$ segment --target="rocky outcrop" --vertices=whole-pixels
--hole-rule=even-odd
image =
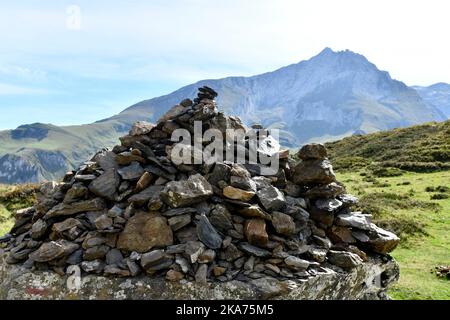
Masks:
[[[338,299],[348,300],[353,299],[387,299],[386,290],[393,282],[397,281],[399,272],[397,263],[392,259],[385,257],[373,257],[367,262],[356,267],[350,272],[344,272],[330,268],[325,268],[314,276],[306,278],[280,281],[274,278],[264,278],[245,282],[238,279],[223,283],[217,282],[202,284],[184,280],[178,282],[168,281],[162,276],[157,278],[144,276],[129,278],[106,277],[94,275],[86,275],[80,276],[79,269],[72,269],[70,275],[62,276],[50,271],[36,271],[32,272],[19,265],[10,265],[4,262],[5,254],[0,259],[0,299],[20,300],[18,299],[35,300],[73,299],[140,300],[171,299],[202,300],[227,299],[231,300],[274,299],[298,300],[311,299],[333,300]]]
[[[219,114],[214,98],[218,95],[211,88],[201,87],[194,102],[188,99],[175,106],[155,125],[140,122],[111,150],[102,150],[77,170],[67,173],[62,182],[43,183],[35,207],[17,211],[15,223],[8,236],[0,238],[0,245],[5,249],[4,262],[17,267],[3,266],[5,283],[15,283],[15,270],[30,270],[17,278],[26,282],[29,276],[37,284],[42,275],[53,282],[60,283],[48,271],[64,276],[79,276],[73,282],[89,279],[89,283],[98,283],[93,296],[102,294],[101,288],[115,293],[116,285],[130,285],[138,292],[138,283],[145,283],[155,290],[147,297],[166,298],[188,298],[186,288],[203,285],[204,289],[191,293],[193,298],[206,297],[208,290],[213,290],[209,297],[225,296],[303,298],[368,298],[383,297],[387,285],[398,277],[398,269],[387,254],[397,246],[399,237],[374,225],[370,216],[351,210],[358,200],[347,193],[344,186],[337,181],[323,144],[305,145],[299,152],[297,163],[289,158],[289,150],[282,150],[270,132],[258,126],[252,129],[245,128],[239,119]],[[199,149],[207,142],[206,131],[215,128],[214,142],[222,143],[213,162],[206,161]],[[250,155],[253,151],[257,161],[241,163],[229,160],[227,149],[233,155],[239,154]],[[169,138],[176,128],[182,133],[195,133],[183,145]],[[234,142],[220,140],[231,135],[229,130],[238,128],[243,138]],[[188,162],[179,162],[176,158],[182,146]],[[276,165],[273,169],[261,160],[269,156]],[[377,277],[382,283],[375,288],[371,281]],[[13,284],[5,294],[18,289]],[[137,278],[127,282],[117,278]],[[230,284],[236,292],[220,292],[230,290]],[[130,291],[130,298],[137,297]]]

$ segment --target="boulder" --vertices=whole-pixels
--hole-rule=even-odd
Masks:
[[[266,210],[270,211],[279,210],[285,205],[286,201],[284,196],[282,192],[275,187],[273,186],[266,186],[258,191],[257,194],[258,198],[260,202]]]
[[[202,176],[200,174],[196,174],[183,181],[172,181],[167,184],[161,193],[161,198],[166,204],[172,208],[184,207],[192,205],[203,201],[209,198],[213,195],[213,191],[211,186],[207,180]]]
[[[277,233],[289,236],[295,234],[296,228],[295,222],[294,221],[292,217],[288,215],[281,212],[276,211],[272,213],[272,224],[274,227]]]
[[[138,212],[128,220],[124,230],[120,234],[117,243],[117,248],[120,249],[130,251],[135,251],[141,253],[146,252],[154,248],[167,246],[173,244],[173,237],[172,230],[167,223],[167,219],[157,214]]]
[[[105,171],[105,172],[90,183],[89,188],[90,192],[100,197],[104,198],[108,200],[114,201],[117,194],[117,189],[120,183],[120,177],[115,169],[110,169]]]
[[[293,170],[292,177],[293,182],[299,185],[328,184],[337,181],[329,159],[319,159],[317,160],[304,160],[295,166]]]

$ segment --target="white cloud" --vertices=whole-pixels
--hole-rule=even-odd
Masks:
[[[8,84],[4,83],[0,83],[0,95],[34,95],[47,94],[50,92],[47,90],[21,86]]]
[[[81,21],[80,30],[74,32],[67,29],[67,8],[70,2],[56,4],[52,1],[42,1],[39,7],[35,5],[13,4],[3,5],[0,15],[0,49],[5,52],[19,52],[25,55],[37,57],[42,64],[47,63],[63,70],[107,77],[111,75],[140,76],[136,68],[149,71],[148,77],[155,79],[166,78],[171,69],[179,69],[178,75],[189,79],[211,75],[215,76],[228,75],[234,71],[237,75],[263,72],[308,58],[328,46],[334,49],[349,49],[363,54],[383,69],[391,72],[393,76],[410,84],[425,84],[440,81],[450,82],[450,58],[450,43],[445,40],[450,29],[450,19],[446,18],[450,10],[450,2],[443,0],[383,0],[375,1],[345,0],[319,0],[311,1],[289,0],[246,0],[213,1],[207,0],[150,1],[91,1],[82,0],[73,2],[81,9]],[[142,61],[141,66],[128,62],[136,57]]]

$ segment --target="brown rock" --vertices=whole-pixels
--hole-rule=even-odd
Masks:
[[[268,235],[266,229],[266,224],[264,220],[262,219],[253,219],[246,221],[244,230],[245,234],[246,237],[249,243],[258,246],[263,246],[263,247],[267,244],[268,240]]]
[[[138,181],[136,185],[136,191],[139,191],[143,190],[149,186],[153,178],[152,174],[148,172],[144,172]]]
[[[327,158],[327,151],[324,145],[320,144],[318,144],[312,143],[314,144],[309,144],[302,147],[297,154],[298,157],[303,160],[316,159],[323,159]]]
[[[274,227],[278,234],[279,233],[285,235],[292,235],[295,233],[296,229],[295,223],[292,217],[286,214],[276,211],[272,213],[272,223]]]
[[[228,186],[223,189],[223,195],[228,198],[233,200],[248,201],[252,199],[255,195],[255,192],[252,191],[248,191],[236,188],[231,186]]]
[[[63,232],[73,228],[74,227],[79,227],[83,224],[80,221],[74,218],[69,218],[62,221],[63,222],[53,224],[52,228],[52,232],[53,231],[59,234],[63,233]]]
[[[156,247],[162,247],[174,244],[173,243],[173,235],[171,229],[167,223],[167,219],[158,214],[154,214],[142,212],[138,212],[132,217],[128,221],[123,232],[119,236],[117,244],[117,248],[129,251],[135,251],[141,253],[146,252]]]
[[[214,276],[218,277],[224,274],[226,270],[226,268],[217,266],[216,266],[213,268],[213,272]]]
[[[238,213],[243,216],[249,218],[261,218],[267,220],[272,220],[271,215],[267,213],[260,208],[259,205],[253,205],[239,209]]]
[[[117,155],[116,159],[118,164],[124,166],[131,164],[133,162],[145,163],[145,159],[142,157],[138,155],[135,155],[130,152],[126,151],[128,152],[124,152]]]
[[[356,239],[352,236],[352,232],[350,228],[333,225],[328,231],[327,234],[330,239],[335,243],[355,243]]]
[[[166,273],[166,278],[168,281],[175,282],[182,280],[184,278],[184,274],[180,272],[176,271],[172,269]]]

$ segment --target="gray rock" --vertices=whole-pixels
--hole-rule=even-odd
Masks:
[[[216,185],[221,181],[228,181],[230,180],[231,172],[231,167],[223,163],[216,163],[214,167],[212,172],[207,176],[207,179],[211,184]]]
[[[94,194],[98,196],[112,201],[116,198],[117,194],[117,190],[119,186],[120,182],[120,178],[115,169],[108,169],[101,175],[90,183],[89,190]]]
[[[258,257],[263,258],[267,258],[271,256],[272,255],[269,251],[252,245],[244,242],[239,244],[239,249],[243,251],[248,254]]]
[[[175,216],[173,217],[168,219],[168,223],[170,227],[171,227],[173,231],[176,231],[190,224],[192,219],[190,214],[186,214],[184,215],[179,216]]]
[[[46,262],[54,260],[69,255],[79,248],[79,245],[65,240],[58,240],[56,241],[52,241],[44,243],[35,251],[29,255],[30,259],[36,262]]]
[[[173,208],[184,207],[198,203],[203,201],[209,198],[213,195],[213,191],[211,186],[207,180],[199,174],[195,175],[191,176],[187,180],[183,181],[172,181],[167,184],[164,189],[161,193],[161,199],[168,205]]]
[[[342,202],[344,207],[349,207],[358,204],[359,201],[357,197],[353,195],[349,194],[343,194],[339,196],[338,195],[338,199]]]
[[[122,269],[114,265],[107,265],[104,267],[104,271],[103,271],[105,276],[128,277],[131,275],[131,274],[129,270]]]
[[[221,250],[219,254],[219,258],[222,260],[229,261],[227,262],[232,262],[238,259],[244,255],[244,253],[238,249],[235,245],[231,243],[224,249],[226,250]]]
[[[99,274],[103,272],[105,265],[101,260],[96,260],[92,261],[84,261],[81,263],[81,267],[85,272],[90,273]]]
[[[371,224],[371,230],[364,233],[352,232],[353,236],[359,241],[365,245],[371,250],[377,253],[384,254],[388,253],[392,251],[396,248],[400,241],[400,239],[393,233],[376,226],[375,224]]]
[[[329,160],[325,159],[321,160],[318,160],[304,160],[294,167],[292,177],[292,182],[299,185],[326,184],[337,181],[331,164]]]
[[[76,265],[80,264],[83,260],[83,249],[80,248],[75,251],[70,255],[68,257],[66,261],[67,264],[70,265]]]
[[[62,222],[53,224],[52,229],[55,233],[60,234],[75,227],[80,227],[82,226],[82,222],[81,224],[80,220],[73,218],[68,218],[63,221]]]
[[[324,185],[316,186],[310,189],[306,192],[306,197],[307,197],[311,199],[326,198],[330,199],[343,194],[346,192],[345,187],[335,182],[333,182],[326,185]]]
[[[155,250],[148,253],[143,254],[140,261],[141,262],[141,266],[148,272],[154,272],[169,268],[172,264],[173,263],[173,259],[169,257],[161,250]]]
[[[288,281],[281,281],[274,279],[269,287],[259,282],[248,283],[236,280],[224,282],[212,282],[205,286],[197,286],[191,281],[167,284],[163,277],[151,277],[144,275],[129,279],[119,278],[108,278],[96,275],[84,275],[80,289],[70,291],[66,284],[67,279],[51,271],[28,272],[18,265],[8,265],[3,261],[7,258],[0,255],[0,299],[15,300],[58,300],[75,299],[79,300],[100,299],[106,295],[110,300],[121,300],[125,299],[136,300],[215,300],[219,299],[236,300],[249,300],[267,298],[273,298],[285,300],[346,299],[358,300],[375,299],[388,299],[386,292],[399,277],[399,267],[393,259],[387,259],[383,260],[379,257],[373,257],[367,262],[345,273],[333,271],[329,269],[324,273],[319,273],[315,276],[304,275],[302,279],[293,278]],[[82,262],[83,271],[101,273],[103,269],[101,261]],[[46,288],[46,292],[35,290],[17,290],[17,288]],[[378,279],[383,274],[382,287],[373,279]],[[144,291],[143,288],[152,288]],[[269,288],[275,286],[274,290]]]
[[[39,219],[32,225],[31,230],[31,238],[37,240],[43,237],[46,233],[48,227],[47,223],[43,220],[41,219]]]
[[[342,202],[336,199],[320,199],[315,202],[315,206],[320,210],[324,210],[330,212],[336,211],[338,209],[342,206]]]
[[[285,205],[286,201],[284,196],[282,192],[275,187],[271,186],[268,186],[258,191],[257,194],[259,200],[265,209],[269,211],[279,210]]]
[[[135,262],[129,259],[127,259],[126,262],[126,264],[130,272],[130,274],[133,278],[134,277],[138,276],[141,272],[141,270],[138,264]]]
[[[138,121],[133,124],[132,128],[129,133],[130,136],[135,136],[144,135],[150,133],[153,128],[155,127],[152,123],[144,121]]]
[[[249,177],[251,176],[245,177],[231,176],[230,181],[231,186],[241,189],[249,191],[256,192],[257,190],[257,186],[255,182]]]
[[[333,264],[346,270],[351,269],[360,265],[363,263],[362,259],[357,255],[353,253],[345,251],[336,251],[330,250],[328,253],[328,261]]]
[[[82,183],[75,183],[67,192],[64,198],[63,202],[66,203],[71,203],[75,202],[79,200],[83,200],[87,196],[88,190],[88,188]]]
[[[123,261],[123,256],[121,251],[117,249],[110,249],[106,255],[106,264],[111,264],[120,265]]]
[[[176,209],[171,209],[161,213],[163,216],[168,217],[181,216],[179,215],[192,214],[197,213],[197,209],[193,208],[174,208]]]
[[[207,246],[212,249],[217,249],[221,247],[222,241],[223,239],[205,215],[201,215],[199,220],[197,224],[197,233],[199,240]]]
[[[293,269],[298,270],[306,270],[309,266],[310,265],[309,261],[301,259],[297,257],[293,256],[288,256],[284,261],[287,266]]]
[[[144,174],[144,170],[141,165],[137,162],[132,162],[129,166],[123,167],[117,171],[120,176],[125,180],[137,180]]]
[[[108,246],[104,245],[98,245],[100,246],[96,246],[86,249],[83,255],[83,259],[89,261],[100,259],[103,259],[106,255],[110,249]]]
[[[122,217],[124,213],[124,209],[123,209],[116,205],[115,205],[109,210],[108,211],[107,216],[111,218],[113,218]]]
[[[190,262],[192,264],[196,263],[199,257],[203,252],[205,250],[205,246],[201,242],[197,241],[188,241],[185,246],[185,250],[184,254],[186,257]]]
[[[351,227],[364,230],[370,230],[371,228],[372,221],[371,216],[362,214],[361,212],[352,212],[354,213],[346,214],[341,214],[336,217],[335,222],[337,225],[347,227]]]
[[[219,230],[223,232],[225,232],[233,228],[233,224],[231,219],[231,215],[226,207],[222,205],[219,204],[215,206],[215,207],[212,211],[209,218],[210,223]]]
[[[141,266],[145,269],[153,265],[156,265],[162,261],[166,257],[164,251],[162,250],[156,250],[149,252],[142,255],[140,260]]]
[[[54,217],[63,216],[67,216],[72,215],[83,212],[100,211],[106,208],[106,205],[103,199],[98,198],[90,200],[82,201],[70,204],[66,204],[62,203],[54,207],[49,211],[45,214],[44,219],[46,220]]]
[[[207,282],[207,276],[208,268],[206,264],[201,264],[198,268],[198,269],[195,275],[195,281],[200,284],[206,284]]]
[[[128,203],[132,204],[136,207],[140,207],[144,206],[152,199],[158,199],[160,198],[160,194],[163,188],[162,186],[150,186],[139,193],[132,196],[128,199]]]

